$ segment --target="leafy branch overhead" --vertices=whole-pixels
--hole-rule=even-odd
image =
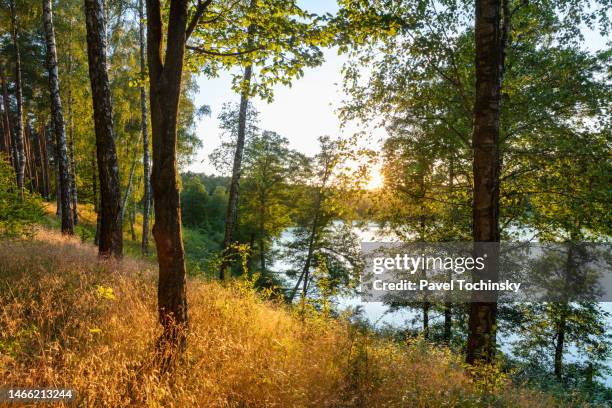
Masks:
[[[192,70],[204,73],[209,76],[216,76],[221,70],[239,67],[243,69],[249,65],[253,66],[253,80],[247,86],[240,73],[233,74],[233,86],[235,91],[239,93],[246,87],[250,96],[256,95],[270,102],[273,98],[273,87],[278,84],[291,85],[291,80],[302,77],[305,68],[318,66],[323,62],[323,55],[320,48],[329,45],[333,39],[332,34],[325,24],[327,18],[303,11],[294,0],[235,0],[226,2],[211,2],[203,13],[191,36],[187,47],[190,51],[187,64]]]

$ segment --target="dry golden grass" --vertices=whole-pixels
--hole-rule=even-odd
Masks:
[[[33,240],[0,241],[0,384],[25,387],[68,387],[76,389],[78,406],[97,407],[453,407],[501,406],[516,407],[548,407],[557,405],[551,397],[534,391],[516,389],[501,380],[488,398],[464,373],[459,358],[447,351],[418,342],[401,345],[363,334],[343,322],[314,317],[303,320],[285,306],[261,299],[246,285],[237,283],[228,288],[193,278],[188,283],[190,330],[185,361],[170,374],[160,375],[153,363],[155,340],[159,332],[156,316],[155,266],[127,258],[120,263],[98,261],[94,247],[42,229]]]

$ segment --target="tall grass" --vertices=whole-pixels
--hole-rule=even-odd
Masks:
[[[120,263],[99,261],[93,246],[43,230],[32,240],[0,240],[0,385],[28,387],[68,387],[76,390],[78,405],[92,407],[472,407],[483,406],[540,407],[558,406],[558,402],[543,393],[512,387],[503,378],[486,388],[466,375],[459,358],[446,350],[428,345],[422,341],[400,344],[380,339],[356,329],[346,322],[328,319],[315,315],[303,318],[282,304],[263,299],[244,282],[228,287],[194,278],[188,281],[190,332],[184,361],[172,372],[161,375],[154,364],[155,340],[160,331],[156,316],[155,266],[144,261],[127,258]]]

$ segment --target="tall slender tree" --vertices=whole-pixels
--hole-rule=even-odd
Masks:
[[[23,97],[22,80],[21,57],[19,39],[19,30],[15,0],[10,0],[11,28],[11,33],[14,49],[15,81],[16,117],[17,122],[15,126],[14,140],[15,152],[15,165],[17,181],[17,185],[22,198],[25,179],[25,161],[24,138],[23,115]]]
[[[49,200],[49,183],[48,174],[49,166],[46,145],[46,131],[43,120],[43,123],[40,127],[37,139],[38,139],[38,147],[40,154],[41,166],[42,188],[42,196]]]
[[[269,101],[273,98],[272,84],[290,84],[293,77],[301,77],[303,66],[316,66],[322,62],[322,54],[318,47],[329,40],[323,35],[316,18],[299,8],[295,0],[249,0],[237,3],[223,12],[224,18],[210,18],[211,23],[196,28],[194,46],[189,46],[193,56],[200,60],[213,72],[223,67],[230,68],[238,65],[244,68],[242,75],[233,77],[234,88],[240,95],[239,118],[230,185],[223,245],[224,258],[219,270],[221,279],[227,276],[231,258],[231,245],[234,240],[244,150],[247,131],[247,113],[250,98],[257,95]],[[256,73],[253,67],[259,67]]]
[[[140,98],[141,120],[141,126],[143,145],[143,174],[144,184],[142,240],[142,253],[147,256],[149,249],[149,220],[152,197],[151,193],[150,174],[149,140],[148,127],[148,120],[146,94],[146,83],[145,34],[145,21],[144,0],[139,0],[138,8],[139,16],[139,40],[140,74]]]
[[[51,103],[52,117],[57,149],[57,155],[59,174],[59,185],[57,189],[60,196],[62,233],[67,234],[73,234],[73,221],[70,204],[70,183],[69,166],[67,154],[66,137],[63,113],[60,95],[55,38],[55,34],[53,24],[53,17],[51,0],[43,0],[43,17],[45,33],[47,64],[49,74],[49,88]]]
[[[163,327],[163,332],[158,344],[169,348],[171,356],[175,352],[184,350],[186,343],[186,332],[188,324],[185,274],[185,257],[183,243],[176,157],[177,145],[177,122],[186,42],[203,14],[211,4],[211,0],[199,1],[189,21],[187,0],[170,0],[166,37],[166,48],[163,52],[164,30],[162,15],[162,5],[160,0],[147,0],[147,56],[149,73],[153,160],[152,176],[151,181],[154,199],[155,219],[153,230],[156,245],[159,268],[158,295],[159,320]],[[166,357],[161,363],[170,362]]]
[[[136,165],[138,161],[138,157],[137,153],[138,151],[137,146],[141,140],[139,139],[134,148],[131,163],[126,189],[122,203],[121,210],[121,223],[123,224],[124,217],[129,203],[133,185],[134,178],[134,174],[136,169]]]
[[[78,209],[77,205],[78,201],[76,179],[76,167],[74,141],[75,136],[74,133],[73,98],[72,91],[73,87],[72,82],[73,69],[72,40],[72,30],[70,30],[69,39],[68,62],[68,108],[68,136],[70,176],[70,190],[72,213],[74,225],[77,225],[78,221]],[[70,21],[70,28],[72,28],[72,21]]]
[[[69,89],[68,100],[69,131],[69,155],[70,177],[70,191],[72,214],[74,225],[77,225],[78,221],[78,202],[76,180],[76,163],[75,158],[74,137],[74,122],[72,106],[73,105],[71,88]]]
[[[5,153],[10,154],[10,133],[9,128],[5,120],[6,104],[7,102],[1,94],[0,95],[2,101],[0,113],[0,120],[2,123],[2,138],[0,138],[0,151]]]
[[[228,277],[229,273],[228,269],[227,252],[230,249],[233,238],[237,215],[238,198],[242,168],[242,160],[244,151],[247,129],[247,113],[249,101],[249,91],[252,72],[252,65],[250,64],[245,67],[243,81],[244,88],[241,93],[239,112],[238,130],[230,183],[228,201],[223,249],[225,256],[220,269],[220,279],[224,279]]]
[[[242,169],[242,162],[245,144],[247,129],[247,115],[253,68],[251,62],[247,61],[244,71],[241,87],[238,124],[238,130],[231,177],[229,191],[228,203],[226,217],[225,232],[223,244],[224,258],[221,265],[220,272],[220,279],[224,279],[228,277],[229,273],[228,268],[229,265],[227,253],[231,247],[237,217],[238,199]],[[253,38],[255,30],[255,26],[252,22],[248,27],[247,32],[247,50],[253,49]],[[256,8],[256,0],[251,0],[249,8],[251,11]]]
[[[10,111],[9,104],[8,91],[5,78],[2,64],[0,62],[0,79],[2,90],[2,118],[1,116],[3,131],[4,147],[7,154],[11,163],[13,162],[12,129],[10,118]]]
[[[108,256],[121,257],[123,244],[121,217],[121,197],[116,147],[113,134],[112,111],[110,96],[110,89],[107,70],[107,47],[103,0],[85,0],[85,10],[87,33],[87,43],[90,81],[92,93],[96,140],[96,148],[100,186],[100,213],[99,254],[104,257]]]
[[[2,89],[4,105],[4,116],[3,120],[8,130],[8,136],[9,154],[11,162],[16,170],[17,168],[17,150],[15,144],[15,138],[14,133],[13,126],[10,113],[9,96],[7,83],[7,79],[4,73],[3,65],[0,65],[0,80],[2,83]]]

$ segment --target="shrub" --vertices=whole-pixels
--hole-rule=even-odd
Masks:
[[[23,194],[23,201],[20,197],[15,181],[16,179],[14,171],[6,157],[0,154],[0,235],[5,237],[28,236],[32,234],[35,224],[41,220],[44,213],[40,197],[36,194],[32,194],[26,190]]]

